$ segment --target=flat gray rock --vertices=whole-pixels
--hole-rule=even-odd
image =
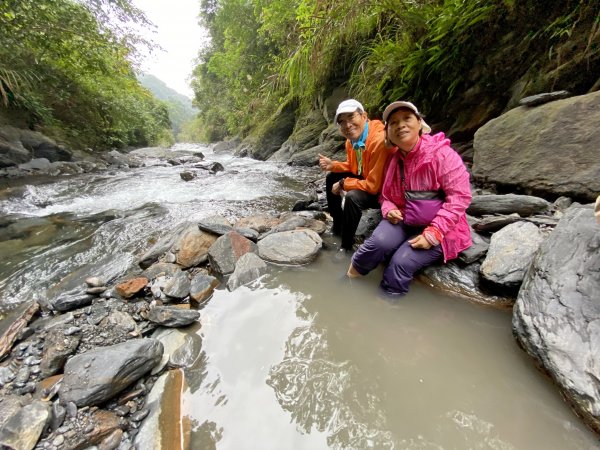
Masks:
[[[163,351],[163,344],[154,339],[134,339],[122,343],[106,347],[101,347],[75,356],[68,360],[65,366],[63,381],[58,393],[62,404],[73,402],[79,407],[99,404],[113,397],[147,373],[162,359]]]
[[[148,310],[147,319],[162,326],[175,328],[187,326],[197,321],[200,317],[200,312],[196,310],[173,307],[158,306]]]
[[[271,234],[258,242],[258,248],[259,256],[266,261],[282,264],[289,264],[296,265],[308,263],[313,260],[320,249],[322,245],[322,239],[315,231],[306,229],[294,230]]]
[[[535,214],[547,211],[551,204],[547,201],[541,198],[532,196],[511,194],[501,195],[480,195],[474,196],[470,205],[467,209],[468,214],[474,216],[494,215],[496,214],[507,215],[515,213],[522,217],[526,217]]]
[[[557,91],[545,93],[538,94],[522,98],[519,102],[519,105],[531,107],[541,105],[549,102],[566,98],[573,96],[570,92],[563,90],[560,91]]]

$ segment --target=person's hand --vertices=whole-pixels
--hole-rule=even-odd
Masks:
[[[399,223],[403,218],[401,211],[397,209],[394,209],[389,211],[387,215],[387,219],[390,223],[395,224]]]
[[[342,190],[341,186],[339,185],[342,183],[338,182],[332,185],[332,190],[331,188],[332,193],[336,195],[340,195]]]
[[[412,239],[409,239],[408,241],[412,248],[417,249],[424,249],[426,250],[431,248],[432,244],[421,234]]]
[[[331,159],[321,154],[318,154],[319,158],[319,167],[324,171],[330,171],[333,167],[333,163]]]

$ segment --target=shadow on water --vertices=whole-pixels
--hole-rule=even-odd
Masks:
[[[333,262],[332,251],[324,251],[313,265],[296,268],[283,268],[250,288],[243,287],[233,292],[218,291],[203,311],[203,360],[200,380],[185,395],[186,408],[195,425],[191,444],[194,449],[208,448],[313,449],[321,448],[386,449],[598,449],[598,441],[571,412],[552,386],[537,370],[518,347],[511,334],[510,314],[451,298],[415,282],[406,298],[393,302],[378,295],[377,286],[382,272],[373,273],[361,280],[341,281],[347,262]]]

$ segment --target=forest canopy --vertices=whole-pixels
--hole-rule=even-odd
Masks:
[[[18,117],[18,125],[40,131],[74,146],[97,148],[118,148],[128,146],[142,146],[173,141],[167,108],[138,83],[134,73],[135,49],[143,41],[133,30],[133,26],[151,26],[142,11],[134,7],[131,0],[6,0],[0,3],[0,28],[2,32],[2,45],[0,49],[0,117],[13,124]]]
[[[600,19],[598,3],[581,0],[552,0],[545,2],[529,0],[357,0],[350,2],[333,0],[201,0],[201,18],[211,37],[211,42],[201,53],[192,82],[205,139],[210,141],[255,132],[260,123],[288,104],[299,104],[299,111],[318,108],[336,87],[343,87],[352,96],[360,99],[370,112],[377,114],[386,102],[402,98],[414,100],[423,110],[432,112],[436,121],[444,121],[461,114],[461,109],[488,105],[482,116],[499,114],[514,96],[559,87],[580,94],[596,83],[600,46]],[[515,93],[517,82],[524,88]]]

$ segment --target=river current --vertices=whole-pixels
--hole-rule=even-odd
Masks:
[[[575,416],[548,379],[538,371],[512,338],[510,313],[474,305],[414,282],[407,297],[393,303],[377,294],[381,270],[353,282],[341,279],[348,262],[334,259],[335,245],[328,245],[311,265],[296,267],[271,267],[271,272],[253,284],[230,292],[221,286],[202,310],[201,326],[189,329],[203,341],[195,365],[187,370],[183,410],[192,423],[191,449],[496,449],[600,449],[598,439]],[[0,189],[0,307],[5,308],[32,299],[43,298],[47,288],[79,269],[93,275],[102,269],[105,275],[136,273],[136,259],[157,239],[182,222],[221,214],[233,220],[258,212],[287,211],[306,191],[308,184],[320,175],[313,170],[213,153],[210,147],[179,143],[172,150],[203,151],[207,161],[219,161],[226,170],[213,175],[201,172],[197,179],[185,183],[179,175],[183,168],[149,160],[149,167],[66,177],[5,182]]]

